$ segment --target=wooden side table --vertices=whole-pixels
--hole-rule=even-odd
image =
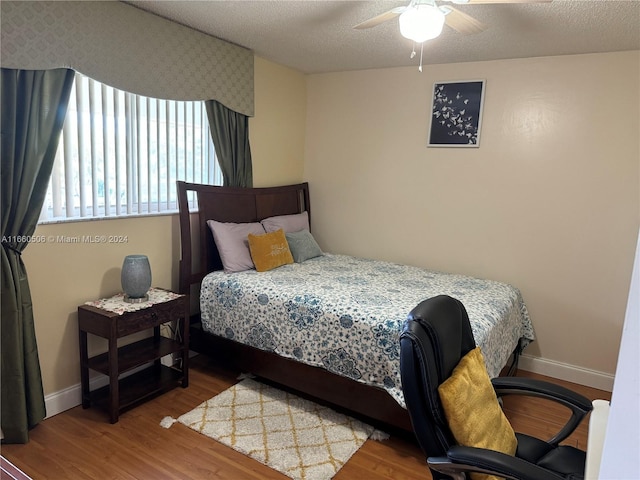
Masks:
[[[150,398],[180,385],[185,389],[188,385],[189,336],[189,305],[188,296],[156,288],[151,288],[148,302],[133,304],[123,302],[123,294],[78,306],[78,318],[82,398],[83,408],[89,408],[93,402],[106,405],[112,423],[116,423],[121,412],[137,405]],[[88,357],[87,338],[88,333],[108,339],[108,352],[92,357]],[[99,372],[109,377],[109,385],[91,392],[89,382],[89,369]],[[118,348],[118,339],[153,327],[153,336]],[[171,339],[160,335],[160,326],[165,323],[177,321],[177,339]],[[168,367],[161,364],[161,357],[179,352],[182,364],[178,367]],[[139,370],[127,376],[120,376],[135,369]]]

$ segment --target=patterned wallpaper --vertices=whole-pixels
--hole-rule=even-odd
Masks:
[[[254,114],[253,73],[253,52],[117,1],[12,1],[2,0],[0,4],[1,64],[5,68],[44,69],[68,67],[116,88],[152,97],[179,100],[198,100],[215,99],[231,109],[249,116]]]

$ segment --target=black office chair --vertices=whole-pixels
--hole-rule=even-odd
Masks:
[[[511,479],[533,480],[556,479],[580,479],[584,478],[585,452],[571,446],[558,444],[571,434],[592,407],[591,400],[561,386],[538,380],[514,377],[501,377],[490,380],[498,397],[511,394],[521,394],[553,400],[571,409],[571,416],[565,426],[550,440],[545,441],[516,432],[517,446],[515,456],[481,448],[458,445],[448,425],[437,388],[449,378],[462,357],[476,347],[466,309],[460,301],[449,296],[441,295],[422,302],[411,311],[400,336],[401,352],[400,364],[402,385],[406,404],[418,442],[425,455],[434,480],[449,479],[466,479],[469,472],[484,473]]]

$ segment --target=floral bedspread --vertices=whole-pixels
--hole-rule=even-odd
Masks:
[[[400,405],[405,406],[401,388],[399,361],[399,333],[408,314],[421,300],[441,294],[447,294],[460,300],[467,309],[476,343],[482,348],[490,377],[498,376],[521,337],[529,341],[534,340],[534,331],[519,290],[507,284],[457,275],[436,272],[414,267],[341,255],[327,254],[301,263],[286,265],[267,272],[248,271],[236,273],[212,272],[202,282],[200,302],[203,328],[209,332],[315,366],[323,367],[332,372],[387,390]]]

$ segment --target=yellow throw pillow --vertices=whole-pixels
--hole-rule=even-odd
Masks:
[[[286,239],[284,231],[281,229],[274,232],[258,235],[248,234],[248,239],[249,247],[252,259],[258,272],[262,272],[270,270],[283,265],[293,263],[293,258]]]
[[[476,347],[462,358],[450,377],[438,387],[438,391],[449,427],[457,442],[461,445],[489,449],[511,455],[516,454],[517,442],[514,431],[502,410],[488,375],[480,348]],[[496,478],[492,476],[474,473],[470,476],[475,480]]]

